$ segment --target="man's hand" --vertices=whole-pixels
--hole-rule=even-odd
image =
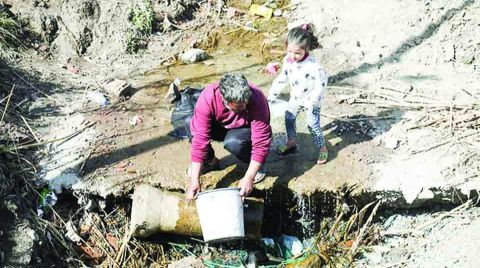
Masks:
[[[245,177],[244,178],[240,180],[239,184],[240,190],[240,195],[242,198],[243,201],[247,195],[248,196],[252,191],[253,189],[253,179]]]
[[[200,181],[199,177],[200,175],[200,171],[202,167],[202,163],[196,162],[192,162],[190,168],[188,172],[190,177],[190,183],[188,187],[186,192],[186,196],[187,200],[192,200],[196,198],[196,194],[201,191],[200,190]]]
[[[192,180],[190,184],[187,189],[186,196],[187,200],[191,200],[195,199],[198,192],[200,192],[201,186],[200,188],[200,184],[198,181],[196,182]]]

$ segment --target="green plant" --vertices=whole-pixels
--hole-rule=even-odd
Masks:
[[[144,5],[137,5],[130,10],[129,19],[133,26],[133,30],[129,31],[127,34],[127,52],[132,53],[136,52],[142,45],[146,45],[146,40],[151,33],[152,33],[154,17],[154,13],[152,4],[148,1],[144,1]]]
[[[22,41],[20,39],[20,35],[22,34],[21,25],[6,11],[0,9],[0,57],[5,58],[11,58],[15,55],[15,51],[20,47],[23,47]]]

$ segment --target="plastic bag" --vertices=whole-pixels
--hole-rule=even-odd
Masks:
[[[169,134],[169,135],[182,139],[188,138],[186,128],[186,124],[185,119],[188,117],[193,115],[194,108],[202,89],[198,89],[189,87],[187,87],[182,91],[180,93],[180,98],[175,103],[175,108],[172,113],[171,118],[171,122],[173,129]]]

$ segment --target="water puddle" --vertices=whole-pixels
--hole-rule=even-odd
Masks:
[[[208,59],[202,62],[190,64],[178,63],[168,66],[162,66],[146,73],[142,76],[132,78],[140,83],[139,90],[131,99],[137,104],[150,104],[158,102],[166,93],[171,82],[178,77],[182,80],[181,88],[188,86],[202,87],[219,79],[224,73],[235,72],[244,74],[249,81],[257,85],[266,93],[274,77],[265,72],[265,65],[271,61],[281,61],[282,55],[277,52],[271,53],[283,49],[283,45],[281,36],[286,30],[286,21],[282,18],[276,18],[269,20],[256,20],[258,31],[246,30],[242,26],[230,27],[223,27],[211,33],[208,38],[210,42],[203,47],[209,54]]]

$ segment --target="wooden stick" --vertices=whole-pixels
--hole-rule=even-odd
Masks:
[[[478,100],[479,98],[475,95],[471,93],[465,89],[462,88],[461,90],[470,96]]]
[[[347,116],[336,116],[323,113],[321,113],[321,115],[331,119],[346,122],[354,122],[361,121],[376,120],[380,120],[391,119],[395,117],[393,116],[373,117],[355,118],[349,119],[351,118],[344,118]]]
[[[79,170],[79,174],[82,174],[86,164],[90,157],[91,157],[93,149],[90,149],[88,154],[86,158],[84,160]]]
[[[51,100],[52,100],[56,101],[55,100],[43,91],[39,89],[33,85],[29,82],[25,80],[22,76],[20,76],[17,72],[13,71],[14,74],[21,79],[21,80],[34,89],[45,97]]]
[[[8,96],[7,102],[4,108],[4,110],[2,116],[0,120],[0,124],[3,123],[4,117],[8,108],[11,98],[14,88],[15,90],[15,85],[13,85],[9,95]]]
[[[290,7],[295,7],[301,3],[293,3],[288,5],[287,5],[279,9],[285,10],[284,9],[292,8]]]
[[[358,247],[362,241],[367,232],[367,230],[369,227],[371,222],[379,207],[381,202],[379,201],[377,201],[377,203],[373,209],[369,217],[365,223],[360,231],[359,235],[358,235],[349,251],[349,253],[352,257],[353,256],[356,254]]]
[[[93,122],[78,130],[66,136],[59,138],[41,142],[32,144],[29,144],[21,146],[16,147],[16,149],[25,149],[33,147],[35,147],[51,143],[64,140],[68,140],[74,137],[86,129],[96,124],[96,122]],[[5,152],[12,151],[12,149],[10,147],[9,149],[5,148],[2,150],[0,150],[0,152]]]
[[[448,212],[443,214],[436,218],[424,224],[419,227],[418,227],[413,231],[419,231],[431,225],[436,223],[444,218],[449,216],[461,210],[465,210],[466,209],[472,204],[472,200],[470,198],[468,201],[461,205],[453,209]]]
[[[439,142],[431,146],[417,150],[414,150],[410,153],[415,154],[425,152],[438,147],[449,143],[452,141],[456,140],[460,140],[464,138],[478,134],[480,134],[480,131],[476,131],[466,134],[462,135],[457,137],[458,136],[455,136],[446,140]]]
[[[124,251],[126,246],[130,240],[133,233],[133,228],[132,230],[128,230],[128,222],[127,222],[125,227],[125,231],[126,231],[123,239],[122,244],[117,255],[115,259],[115,263],[120,266],[121,263],[119,263]]]
[[[21,118],[34,138],[37,142],[38,143],[40,143],[41,142],[35,133],[26,120],[21,114],[20,116]]]

